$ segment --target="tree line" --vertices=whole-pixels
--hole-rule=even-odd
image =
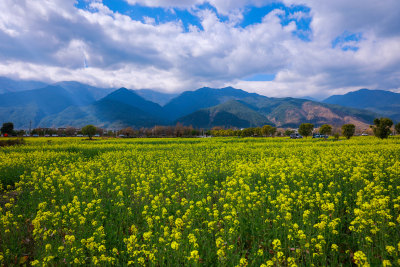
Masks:
[[[296,131],[292,129],[287,129],[283,131],[279,131],[276,127],[269,125],[265,125],[261,127],[253,127],[241,129],[225,129],[222,127],[214,127],[209,130],[199,129],[195,129],[191,126],[186,126],[178,123],[174,126],[155,126],[151,128],[145,128],[135,129],[131,127],[124,128],[117,131],[107,130],[91,125],[87,125],[81,129],[72,127],[54,129],[50,128],[36,128],[31,131],[29,135],[40,136],[68,136],[85,135],[91,138],[96,135],[100,136],[117,137],[184,137],[207,136],[227,136],[250,137],[262,137],[289,136]],[[388,118],[377,118],[372,122],[375,124],[370,126],[375,136],[383,139],[388,137],[392,132],[393,121]],[[2,125],[0,131],[3,136],[22,136],[28,134],[23,130],[14,131],[14,126],[12,122],[7,122]],[[348,139],[354,136],[356,128],[354,124],[343,124],[340,132],[334,133],[334,137],[338,139],[340,134]],[[314,131],[314,125],[310,123],[301,123],[298,129],[298,133],[304,137],[308,137],[312,135]],[[333,130],[332,126],[328,124],[324,124],[318,128],[318,133],[325,136],[331,135]],[[400,135],[400,122],[393,126],[395,130]]]

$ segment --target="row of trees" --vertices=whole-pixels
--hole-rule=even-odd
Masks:
[[[234,130],[235,129],[224,129],[220,127],[214,127],[211,131],[211,135],[214,136],[239,136],[244,137],[257,136],[261,136],[272,137],[276,135],[281,136],[282,134],[281,132],[277,132],[277,128],[269,125],[265,125],[262,127],[254,127],[242,129],[242,130],[238,129]]]
[[[269,125],[266,125],[262,127],[247,128],[242,130],[222,129],[213,129],[210,133],[214,136],[240,136],[244,137],[253,136],[259,136],[272,137],[276,135],[279,136],[286,135],[284,136],[289,136],[295,131],[289,129],[284,132],[277,131],[277,128]],[[374,123],[371,127],[375,136],[383,139],[388,137],[391,133],[391,127],[393,126],[393,122],[387,118],[374,119]],[[314,130],[314,125],[310,123],[304,123],[299,126],[298,132],[301,136],[307,137],[312,135]],[[354,124],[344,124],[341,128],[341,134],[348,139],[354,136],[356,128]],[[319,129],[319,134],[327,136],[332,134],[333,128],[330,124],[323,124]],[[400,123],[395,125],[395,129],[398,134],[400,134]],[[337,131],[334,135],[337,140],[339,137],[339,133]]]
[[[388,137],[392,132],[391,128],[393,125],[393,121],[388,118],[376,118],[374,121],[374,125],[370,126],[373,131],[374,135],[379,138],[384,139]],[[315,125],[308,123],[302,123],[299,128],[299,134],[306,137],[311,136]],[[356,128],[354,124],[345,124],[341,127],[342,131],[342,135],[349,139],[354,135]],[[324,135],[330,135],[332,132],[332,126],[328,125],[329,124],[325,124],[320,127],[319,132]],[[400,123],[396,123],[395,128],[396,132],[400,134]],[[335,138],[338,138],[338,134],[336,134]]]
[[[202,135],[211,135],[211,131],[206,131],[195,129],[191,126],[184,126],[178,122],[175,126],[156,126],[149,128],[133,129],[132,127],[128,127],[120,130],[116,133],[120,136],[129,137],[192,137]]]
[[[216,127],[207,131],[195,129],[191,126],[186,126],[178,123],[174,126],[156,126],[149,128],[134,129],[130,127],[125,128],[118,131],[107,131],[89,124],[81,129],[70,127],[58,129],[44,128],[37,128],[32,130],[30,134],[42,136],[50,135],[67,136],[74,136],[78,134],[82,134],[91,137],[95,135],[115,137],[115,136],[134,137],[190,137],[202,135],[223,136],[239,136],[243,137],[258,136],[270,137],[279,136],[289,136],[295,131],[290,129],[283,131],[278,131],[276,127],[265,125],[262,127],[256,127],[241,129],[225,129],[221,127]],[[376,118],[371,128],[375,136],[383,139],[388,137],[392,131],[393,122],[388,118]],[[26,131],[14,131],[14,127],[12,122],[7,122],[2,125],[0,132],[5,136],[20,135],[24,135]],[[312,135],[314,130],[314,125],[310,123],[304,123],[299,126],[298,132],[301,136],[307,137]],[[346,124],[341,127],[341,134],[349,139],[355,134],[356,125],[350,124]],[[333,131],[333,126],[324,123],[319,129],[319,133],[323,135],[331,135]],[[400,123],[396,123],[395,128],[396,132],[400,135]],[[335,137],[339,138],[339,132],[335,132]]]
[[[312,135],[314,129],[314,125],[310,123],[304,123],[302,124],[301,124],[298,131],[302,136],[307,137]],[[354,124],[344,124],[341,128],[342,135],[349,139],[355,134],[355,130],[356,128]],[[321,134],[327,136],[332,134],[332,126],[328,124],[325,124],[320,127],[319,132]],[[339,133],[335,133],[335,138],[338,139],[339,137]]]
[[[81,129],[73,127],[61,128],[56,129],[54,128],[36,128],[30,131],[30,133],[23,130],[15,131],[12,121],[7,123],[3,123],[3,127],[1,129],[1,133],[10,136],[22,136],[27,134],[31,135],[46,136],[50,136],[54,135],[63,136],[89,135],[94,136],[94,135],[114,137],[122,135],[128,137],[188,137],[206,134],[207,135],[211,135],[211,131],[206,131],[195,129],[191,126],[184,126],[178,122],[175,126],[155,126],[151,128],[144,128],[136,129],[129,127],[119,130],[107,130],[91,125],[87,125]]]
[[[54,129],[56,128],[35,128],[30,131],[20,130],[14,130],[14,126],[12,122],[6,122],[8,123],[3,123],[3,124],[0,131],[2,135],[13,136],[33,135],[44,136],[50,136],[54,135],[63,136],[75,136],[78,134],[84,134],[81,129],[72,127],[62,128]],[[95,128],[95,134],[104,135],[104,130],[100,128],[96,127]],[[114,134],[113,131],[112,134]]]

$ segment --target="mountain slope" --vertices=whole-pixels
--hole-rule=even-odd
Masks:
[[[125,88],[121,88],[106,96],[104,99],[123,103],[139,109],[148,113],[156,117],[163,117],[164,115],[163,111],[160,105],[157,104],[147,100],[140,96],[133,90],[129,90]]]
[[[67,91],[73,95],[79,96],[80,100],[81,98],[82,105],[86,105],[102,98],[106,96],[112,92],[116,90],[112,88],[105,89],[107,88],[101,88],[95,87],[85,84],[73,81],[62,81],[64,82],[59,82],[54,84],[54,85],[59,86],[63,88]]]
[[[68,106],[74,104],[73,96],[69,94],[66,90],[58,86],[49,86],[40,89],[2,94],[0,98],[0,107],[21,107],[29,105],[35,105],[39,107],[48,113],[58,112],[64,109]]]
[[[13,121],[15,128],[29,128],[31,121],[34,128],[42,118],[48,115],[55,114],[76,103],[76,98],[64,89],[58,86],[46,86],[48,87],[33,90],[9,93],[2,94],[0,98],[0,118],[4,121]]]
[[[29,105],[24,107],[0,107],[0,122],[13,122],[15,129],[29,129],[30,125],[35,128],[42,118],[46,116],[40,108],[34,105]]]
[[[217,110],[226,111],[219,106],[232,98],[245,105],[253,112],[263,116],[265,124],[273,124],[279,127],[297,127],[302,123],[309,122],[318,126],[327,123],[337,126],[347,123],[352,123],[361,128],[367,128],[373,121],[373,119],[378,115],[372,112],[363,110],[317,102],[304,99],[288,98],[271,98],[256,94],[248,93],[244,91],[232,88],[217,89],[203,88],[196,91],[183,93],[164,107],[169,112],[179,111],[171,116],[185,113],[192,110],[196,110],[189,114],[181,116],[178,120],[186,124],[199,125],[216,125],[212,119],[211,112],[208,108],[213,104]],[[226,123],[219,122],[218,126],[230,127],[228,126],[245,127],[242,125],[257,125],[257,123],[246,123],[239,120],[244,118],[247,122],[246,117],[230,117]],[[178,109],[181,104],[183,106],[181,110]],[[199,110],[199,107],[205,107],[207,108]],[[231,116],[233,111],[227,111]],[[239,109],[239,105],[233,105]],[[196,124],[196,118],[200,121]],[[176,106],[176,108],[171,108],[171,106]],[[237,121],[236,125],[232,122]]]
[[[170,120],[176,120],[176,119],[194,112],[200,109],[215,106],[225,102],[229,100],[236,100],[256,94],[252,94],[241,90],[230,87],[220,89],[216,89],[205,87],[199,89],[195,91],[190,91],[184,92],[172,100],[164,106],[164,112],[168,115]]]
[[[216,106],[209,108],[201,109],[193,113],[178,119],[177,121],[185,125],[191,125],[197,128],[211,128],[215,126],[234,127],[242,128],[262,126],[266,124],[271,124],[271,122],[265,117],[241,103],[235,100],[231,100]]]
[[[41,82],[36,81],[22,80],[18,81],[8,78],[4,77],[0,77],[0,94],[7,93],[16,92],[20,91],[31,90],[44,87],[48,85],[48,84]]]
[[[343,106],[356,108],[365,109],[387,116],[397,121],[400,121],[400,94],[382,90],[374,90],[362,89],[357,91],[352,92],[342,95],[334,95],[329,97],[323,101],[325,103],[334,104]]]
[[[137,90],[134,90],[137,94],[147,100],[158,104],[162,106],[163,106],[168,103],[171,99],[172,99],[179,95],[178,94],[166,93],[164,93],[156,91],[149,89],[141,89]]]
[[[95,102],[91,105],[82,107],[73,106],[68,108],[57,114],[44,118],[39,124],[40,126],[45,127],[73,126],[80,127],[89,124],[93,124],[97,126],[117,128],[132,126],[133,127],[150,127],[159,124],[163,124],[164,122],[159,116],[161,113],[161,108],[158,104],[148,101],[137,95],[134,91],[122,88],[111,93],[100,100]]]
[[[335,126],[339,126],[346,123],[352,123],[359,127],[366,128],[370,125],[376,116],[377,115],[371,112],[321,103],[304,99],[286,98],[269,98],[261,96],[243,98],[241,101],[250,107],[264,115],[278,127],[297,127],[302,123],[312,123],[318,126],[327,123]]]
[[[66,89],[58,85],[54,85],[32,90],[16,92],[2,94],[0,97],[0,118],[4,121],[13,121],[15,128],[29,128],[31,122],[32,127],[36,127],[41,120],[46,116],[52,115],[58,113],[71,106],[83,106],[91,104],[96,100],[93,94],[85,87],[70,87]],[[66,84],[60,83],[61,86]]]
[[[93,104],[85,107],[75,107],[77,106],[70,107],[59,113],[54,115],[48,116],[42,120],[39,124],[42,127],[54,127],[69,126],[82,127],[88,124],[92,124],[99,127],[114,128],[122,128],[130,126],[138,128],[141,127],[150,127],[157,124],[162,124],[163,121],[139,109],[127,104],[108,99],[101,99]]]

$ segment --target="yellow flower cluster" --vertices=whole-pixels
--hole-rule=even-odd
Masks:
[[[98,266],[122,265],[141,266],[349,266],[400,266],[400,138],[394,137],[384,140],[366,137],[342,141],[292,140],[284,138],[140,139],[108,139],[87,141],[70,138],[56,138],[49,142],[45,138],[27,139],[27,145],[0,149],[0,266],[29,264],[35,266],[81,265]]]

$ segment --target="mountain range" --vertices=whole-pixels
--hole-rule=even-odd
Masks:
[[[27,87],[23,90],[24,83],[16,87],[5,86],[0,78],[0,105],[0,122],[12,121],[17,129],[33,127],[63,127],[68,126],[81,127],[88,124],[93,124],[100,127],[117,129],[129,126],[137,128],[158,125],[170,125],[180,123],[198,128],[211,128],[215,126],[234,127],[242,128],[260,126],[267,124],[279,127],[298,127],[300,123],[309,122],[317,126],[327,123],[337,126],[347,123],[352,123],[361,128],[368,128],[374,118],[381,116],[388,116],[395,120],[400,120],[398,100],[400,94],[379,90],[368,90],[364,89],[341,96],[332,96],[320,102],[307,99],[287,98],[272,98],[230,87],[218,89],[205,87],[192,91],[187,91],[180,94],[166,94],[149,89],[131,90],[125,88],[115,89],[99,88],[76,82],[60,82],[52,85],[38,84],[41,88],[36,89],[32,88],[34,82],[27,82]],[[363,101],[357,93],[363,95]],[[6,84],[11,84],[8,78]]]
[[[0,77],[0,94],[11,92],[14,92],[28,90],[36,89],[44,87],[49,84],[47,84],[42,82],[26,80],[17,81],[6,77]]]
[[[361,89],[361,90],[350,92],[344,95],[334,95],[329,97],[322,102],[326,103],[335,104],[343,106],[361,109],[365,109],[382,115],[388,117],[392,118],[393,120],[400,121],[400,94],[388,91],[380,90],[375,90]]]

